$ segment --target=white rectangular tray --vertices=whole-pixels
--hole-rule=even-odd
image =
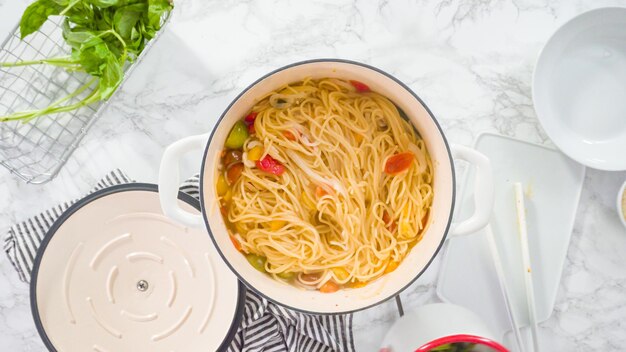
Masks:
[[[522,182],[525,189],[529,244],[531,254],[538,323],[548,319],[553,310],[564,262],[567,252],[584,179],[585,168],[556,150],[503,136],[491,134],[481,134],[474,147],[491,160],[494,173],[495,202],[491,223],[503,262],[517,315],[522,327],[529,325],[526,302],[521,254],[515,207],[513,183]],[[445,252],[438,281],[437,293],[442,300],[466,307],[483,317],[492,330],[502,336],[511,329],[484,233],[482,231],[463,237],[451,238]],[[460,219],[472,212],[473,196],[467,186],[462,188],[468,190],[459,199]],[[466,184],[472,184],[473,172],[469,171],[465,180]]]

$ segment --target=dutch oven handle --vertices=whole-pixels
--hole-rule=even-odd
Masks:
[[[207,144],[208,136],[207,134],[184,138],[169,146],[165,151],[162,158],[159,174],[159,197],[164,214],[181,223],[191,227],[203,227],[203,215],[190,213],[180,208],[178,201],[178,191],[180,182],[179,167],[179,162],[182,156],[189,151],[203,148]],[[486,156],[468,147],[457,145],[451,147],[453,158],[465,160],[476,167],[476,179],[474,187],[474,195],[475,207],[474,214],[461,222],[453,224],[451,235],[463,235],[475,232],[484,227],[489,221],[493,205],[493,179],[490,161]]]
[[[160,166],[158,183],[159,191],[159,196],[162,209],[165,215],[189,227],[203,227],[203,219],[201,214],[195,214],[184,210],[179,206],[178,196],[180,181],[179,163],[182,156],[186,153],[190,151],[204,148],[209,138],[208,134],[186,137],[168,146],[163,155]]]
[[[468,218],[457,223],[452,223],[451,235],[464,235],[473,233],[485,227],[489,222],[492,212],[494,201],[494,191],[492,167],[489,159],[484,155],[468,147],[454,144],[451,148],[453,158],[467,161],[476,168],[474,183],[474,213]]]

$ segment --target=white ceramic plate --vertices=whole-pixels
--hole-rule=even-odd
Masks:
[[[585,165],[602,170],[626,170],[626,105],[626,8],[612,7],[592,10],[578,16],[567,22],[553,34],[541,52],[535,69],[533,81],[533,99],[537,115],[549,137],[568,156]]]
[[[524,186],[528,228],[528,234],[538,322],[547,320],[553,311],[564,262],[569,244],[584,179],[584,167],[568,158],[556,150],[498,135],[482,134],[475,144],[476,150],[486,155],[492,161],[495,199],[491,223],[510,289],[513,294],[512,300],[521,326],[529,325],[526,303],[521,252],[517,223],[513,183],[521,181]],[[497,276],[483,229],[471,235],[451,238],[446,249],[437,286],[437,293],[444,301],[465,307],[479,314],[491,330],[497,333],[496,337],[501,338],[510,327],[503,298],[500,290]],[[471,211],[472,192],[463,192],[460,205],[461,216]],[[471,182],[474,176],[471,172],[464,182]],[[463,187],[468,191],[472,188]]]

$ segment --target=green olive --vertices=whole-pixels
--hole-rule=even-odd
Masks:
[[[296,273],[294,272],[280,272],[282,273],[278,273],[277,276],[282,279],[288,281],[290,281],[295,277]]]
[[[233,127],[228,136],[225,143],[225,146],[230,149],[241,149],[243,146],[246,140],[249,136],[248,128],[243,121],[238,121]]]
[[[256,269],[261,272],[266,273],[265,266],[266,261],[266,257],[261,256],[254,254],[246,254],[246,258],[251,265]]]

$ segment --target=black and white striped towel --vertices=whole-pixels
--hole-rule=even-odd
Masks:
[[[243,320],[228,352],[310,352],[354,352],[354,345],[352,330],[352,315],[317,316],[299,313],[271,303],[248,290],[246,298]],[[10,228],[5,238],[4,249],[22,281],[28,282],[38,247],[47,231],[62,213],[77,200],[73,200],[58,205]],[[103,178],[91,192],[118,184],[135,182],[119,170],[114,170]],[[187,179],[181,186],[179,190],[199,199],[199,179],[197,175]]]

